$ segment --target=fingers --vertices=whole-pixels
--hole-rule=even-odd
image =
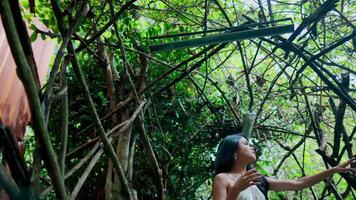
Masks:
[[[354,156],[350,159],[350,163],[354,162],[355,160],[356,162],[356,156]]]
[[[356,161],[356,157],[353,157],[346,162],[349,164],[353,162]]]
[[[253,169],[248,170],[244,175],[248,176],[249,175],[253,173],[257,172],[256,169],[253,168]]]
[[[255,182],[258,181],[256,182],[260,181],[261,177],[262,179],[262,175],[258,173],[255,173],[251,174],[249,177],[248,175],[248,180],[251,181]]]
[[[349,172],[356,173],[356,168],[348,168],[341,167],[337,168],[338,173],[344,173]]]
[[[248,172],[243,175],[243,178],[246,183],[256,182],[260,182],[260,180],[262,177],[263,176],[254,169],[253,170],[249,170]]]
[[[344,171],[347,172],[351,172],[356,173],[356,168],[344,168]]]
[[[242,178],[245,180],[249,180],[249,181],[255,178],[256,177],[262,176],[257,172],[253,172],[255,173],[245,174],[244,174]]]
[[[236,180],[235,184],[237,184],[241,191],[248,187],[253,185],[257,185],[261,184],[261,181],[262,175],[257,172],[256,169],[253,169],[249,170],[244,174],[237,180]]]
[[[262,183],[260,182],[250,182],[247,187],[254,185],[260,185]]]
[[[354,155],[352,158],[345,162],[339,165],[342,167],[345,167],[349,165],[351,163],[355,161],[356,161],[356,157]]]
[[[255,174],[260,175],[256,170],[257,169],[252,169],[248,171],[242,176],[247,177],[255,176],[257,175]]]

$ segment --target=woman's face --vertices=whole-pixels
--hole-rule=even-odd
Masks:
[[[256,161],[256,154],[254,148],[249,145],[248,141],[244,138],[242,138],[239,143],[238,146],[239,144],[237,151],[236,150],[237,159],[235,159],[239,162],[247,163],[248,164],[252,163]]]

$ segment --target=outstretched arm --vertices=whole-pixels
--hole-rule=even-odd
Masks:
[[[305,188],[310,187],[324,180],[334,173],[342,173],[350,171],[351,172],[356,172],[356,168],[347,168],[348,165],[353,162],[356,161],[356,157],[354,157],[349,160],[335,167],[326,170],[317,174],[310,176],[303,177],[297,180],[278,180],[271,178],[267,177],[267,180],[269,184],[271,190],[277,191],[300,190]]]

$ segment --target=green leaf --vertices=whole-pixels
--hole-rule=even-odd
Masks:
[[[29,27],[29,29],[34,30],[36,30],[37,29],[35,25],[33,24],[32,23]]]
[[[37,39],[38,33],[37,32],[33,32],[31,36],[30,37],[30,41],[33,42]]]
[[[46,35],[45,34],[41,34],[41,36],[42,40],[46,40]]]

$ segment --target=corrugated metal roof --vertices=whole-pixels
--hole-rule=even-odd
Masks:
[[[6,39],[6,35],[1,20],[0,21],[0,119],[1,123],[7,127],[9,127],[15,138],[23,139],[25,128],[31,118],[29,107],[25,91],[22,83],[17,76],[16,71],[16,65],[14,61],[8,44]],[[39,36],[36,41],[32,45],[35,59],[38,69],[41,85],[44,83],[48,70],[48,66],[55,49],[56,43],[53,41],[43,41]],[[45,27],[35,20],[35,25],[39,28],[45,31]]]

